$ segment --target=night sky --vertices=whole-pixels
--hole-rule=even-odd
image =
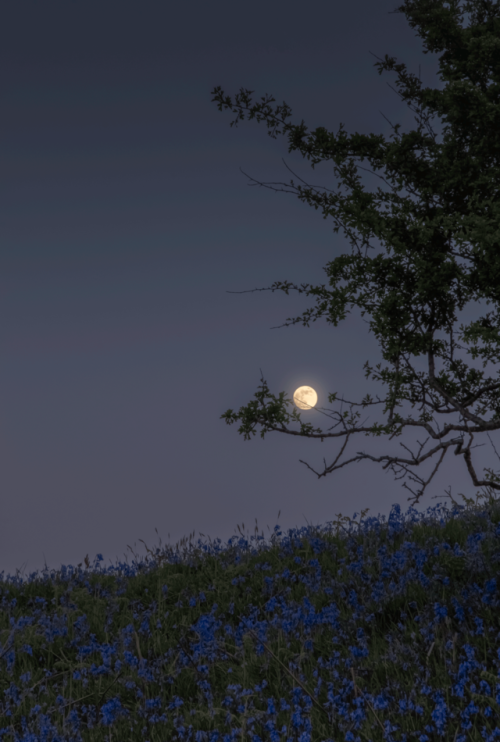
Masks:
[[[251,178],[286,189],[291,180],[337,191],[332,162],[312,167],[298,151],[288,154],[288,136],[269,137],[266,122],[244,120],[231,127],[235,114],[211,101],[216,85],[233,98],[241,87],[253,90],[253,102],[268,94],[292,107],[291,123],[338,132],[391,135],[397,122],[403,133],[416,128],[415,115],[397,94],[397,73],[378,73],[375,63],[389,53],[429,85],[443,90],[437,53],[424,54],[422,41],[392,0],[305,3],[273,1],[195,3],[25,0],[3,4],[0,13],[0,572],[29,574],[103,556],[102,568],[134,559],[128,545],[143,559],[148,548],[175,544],[184,536],[205,541],[254,534],[255,523],[267,541],[277,523],[283,530],[325,524],[369,507],[367,517],[389,514],[394,503],[406,514],[410,492],[394,474],[371,460],[353,463],[320,479],[298,460],[302,459],[319,472],[336,458],[345,438],[313,440],[273,432],[247,440],[219,416],[249,403],[259,389],[261,372],[274,395],[308,384],[318,392],[318,407],[301,418],[324,430],[334,424],[321,410],[340,410],[340,403],[329,405],[328,392],[358,403],[368,394],[383,399],[389,387],[364,375],[363,364],[384,362],[377,340],[357,307],[336,328],[325,320],[272,329],[316,306],[315,298],[292,292],[227,293],[269,287],[276,281],[329,285],[323,266],[353,249],[343,230],[295,195],[252,185]],[[452,505],[444,490],[476,496],[463,459],[450,451],[416,509]],[[393,440],[353,435],[341,460],[364,453],[406,455],[401,442],[415,453],[428,435],[421,430]],[[479,475],[498,462],[486,435],[472,455]],[[364,409],[359,423],[385,422],[382,404]],[[456,313],[461,323],[483,315],[485,303]],[[361,181],[372,190],[384,185],[380,178],[360,169]],[[437,455],[416,471],[426,479],[437,462]],[[436,116],[431,125],[442,143],[443,123]],[[458,357],[482,368],[463,351]],[[421,413],[405,404],[404,415]],[[425,372],[423,356],[413,366]]]

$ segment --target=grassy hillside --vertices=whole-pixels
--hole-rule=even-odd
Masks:
[[[500,739],[500,616],[499,605],[500,506],[491,499],[481,508],[465,497],[468,507],[432,508],[424,515],[410,509],[405,519],[395,505],[387,524],[374,518],[358,523],[343,516],[328,528],[295,530],[282,537],[277,525],[270,544],[261,544],[263,536],[232,538],[224,549],[218,542],[174,549],[149,551],[147,561],[103,569],[89,563],[23,578],[0,575],[0,742],[76,741],[109,742],[231,741],[366,742],[379,740],[459,742]]]

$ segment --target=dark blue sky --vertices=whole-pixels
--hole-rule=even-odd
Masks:
[[[347,133],[394,133],[382,114],[405,131],[416,128],[413,112],[398,98],[395,73],[378,74],[375,56],[394,55],[427,85],[442,89],[437,54],[423,54],[422,42],[403,14],[390,14],[400,4],[394,0],[300,3],[296,2],[208,3],[24,0],[1,5],[0,20],[0,480],[2,515],[0,522],[0,571],[54,569],[103,554],[105,566],[133,558],[127,544],[144,557],[143,539],[149,547],[172,544],[193,533],[227,541],[244,522],[246,534],[254,534],[255,520],[267,539],[277,522],[285,530],[320,524],[369,508],[368,516],[388,515],[394,502],[407,512],[409,492],[382,465],[363,460],[319,480],[299,459],[320,471],[336,457],[345,439],[307,440],[274,432],[248,441],[219,416],[252,400],[260,385],[260,368],[273,394],[307,384],[318,391],[318,408],[340,410],[327,402],[329,391],[359,403],[368,393],[383,398],[388,388],[364,375],[363,364],[383,361],[377,341],[357,308],[336,328],[322,319],[313,324],[270,329],[316,305],[314,297],[284,292],[226,293],[271,286],[276,280],[327,285],[324,265],[352,248],[343,231],[295,195],[253,186],[240,169],[258,181],[288,184],[292,179],[334,190],[338,189],[331,162],[312,168],[299,152],[288,153],[288,137],[270,138],[265,122],[242,121],[230,128],[234,113],[218,110],[210,91],[218,85],[233,98],[242,86],[254,91],[254,101],[269,93],[292,108],[291,122],[338,132],[341,121]],[[450,503],[443,489],[475,495],[463,459],[449,452],[417,510]],[[343,459],[361,450],[374,455],[403,452],[400,440],[416,452],[418,433],[391,441],[358,435],[351,438]],[[488,439],[474,454],[477,473],[497,462]],[[301,416],[323,430],[334,423],[317,410]],[[382,422],[382,405],[365,409],[369,423]],[[362,170],[362,182],[374,189],[383,182]],[[472,307],[457,315],[462,322],[482,313]],[[427,477],[437,461],[436,457],[417,473]],[[439,136],[444,128],[438,117],[431,124]],[[426,370],[423,357],[414,366]]]

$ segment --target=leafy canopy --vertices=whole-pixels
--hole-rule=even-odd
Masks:
[[[454,348],[466,349],[456,342],[453,330],[457,306],[461,311],[467,302],[484,298],[496,309],[466,327],[461,323],[459,338],[471,344],[466,353],[483,358],[483,363],[499,361],[500,235],[500,7],[494,0],[467,0],[462,10],[454,0],[425,0],[407,0],[393,12],[404,12],[412,29],[416,27],[428,51],[444,53],[438,58],[442,79],[448,82],[443,90],[422,87],[422,82],[387,54],[375,67],[397,72],[400,96],[417,115],[418,129],[401,135],[397,123],[389,142],[381,135],[345,134],[342,123],[336,136],[320,126],[306,138],[307,127],[286,122],[292,111],[285,103],[272,112],[270,96],[251,106],[251,91],[241,88],[234,101],[217,86],[212,92],[220,110],[227,108],[238,114],[231,127],[247,116],[267,123],[270,137],[288,133],[289,151],[298,150],[314,164],[332,159],[335,173],[349,193],[320,193],[290,183],[300,198],[334,218],[336,233],[341,225],[353,248],[351,255],[340,255],[325,266],[331,289],[278,282],[266,290],[294,290],[318,297],[314,320],[322,316],[335,325],[346,317],[346,305],[357,306],[372,317],[369,324],[380,343],[383,359],[392,365],[376,372],[366,361],[366,377],[372,376],[390,387],[385,400],[373,401],[369,395],[360,403],[350,403],[351,414],[337,412],[339,432],[324,432],[300,421],[300,413],[285,408],[294,403],[281,392],[278,399],[270,393],[261,371],[261,391],[236,414],[231,409],[221,416],[229,425],[240,419],[245,441],[260,424],[262,439],[268,430],[320,439],[346,436],[338,457],[316,476],[320,477],[361,458],[385,463],[383,468],[405,473],[440,452],[438,463],[426,482],[412,472],[411,478],[423,485],[412,501],[417,503],[452,445],[455,455],[463,456],[473,485],[500,489],[500,480],[489,468],[487,479],[478,479],[472,463],[471,446],[475,434],[500,429],[500,382],[454,358]],[[412,457],[359,455],[341,463],[337,463],[353,433],[398,436],[406,426],[422,427],[436,443],[426,454],[421,453],[429,438]],[[367,193],[361,184],[355,159],[368,160],[375,171],[385,168],[385,177],[379,176],[390,189]],[[384,403],[387,423],[356,427],[360,412],[351,409]],[[404,399],[421,407],[418,420],[395,413]],[[436,114],[444,120],[443,143],[439,144],[428,120]],[[415,372],[410,363],[412,356],[427,355],[429,373]],[[440,431],[432,413],[443,416],[459,413],[460,423],[446,422]],[[373,235],[384,245],[388,254],[367,255]],[[310,309],[290,323],[302,321],[307,327],[315,309]],[[471,14],[469,27],[462,27],[464,9]],[[285,427],[292,420],[300,422],[300,432]],[[402,188],[419,199],[415,202],[399,193]],[[436,359],[442,359],[444,368],[437,372]],[[447,334],[443,340],[435,336],[441,330]],[[328,395],[330,404],[336,400],[336,393]]]

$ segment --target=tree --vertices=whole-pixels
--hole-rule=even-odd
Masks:
[[[392,56],[374,64],[380,70],[396,70],[402,101],[418,101],[417,130],[398,135],[398,123],[389,142],[381,135],[346,135],[341,122],[337,136],[320,126],[304,141],[308,127],[285,122],[292,110],[285,103],[272,111],[273,96],[251,106],[251,91],[241,88],[233,103],[218,86],[211,91],[220,111],[228,107],[238,114],[231,126],[248,117],[266,121],[270,136],[288,132],[289,152],[297,149],[315,165],[322,160],[333,160],[335,173],[350,191],[350,195],[318,193],[290,182],[301,200],[323,209],[324,219],[330,214],[358,252],[337,257],[325,267],[332,289],[278,281],[266,290],[294,290],[318,297],[315,320],[323,315],[336,326],[346,315],[347,302],[371,314],[370,328],[380,342],[383,359],[392,365],[377,373],[366,361],[366,374],[390,386],[386,399],[374,402],[369,395],[360,403],[350,403],[351,414],[337,412],[339,432],[324,432],[302,422],[296,409],[290,415],[285,407],[294,403],[281,392],[278,398],[270,392],[261,372],[261,390],[247,406],[220,415],[229,425],[240,419],[245,441],[260,423],[262,439],[268,431],[323,439],[346,436],[336,460],[319,473],[301,460],[318,478],[362,458],[382,463],[401,476],[440,452],[439,460],[427,481],[412,473],[411,479],[422,485],[412,501],[417,504],[451,446],[462,457],[474,485],[500,490],[500,478],[489,469],[487,479],[478,479],[472,462],[471,447],[475,434],[500,429],[500,383],[452,356],[455,348],[466,349],[454,341],[455,308],[483,297],[497,306],[500,298],[500,9],[497,0],[467,0],[461,10],[457,0],[407,0],[393,12],[404,12],[412,28],[417,27],[427,50],[444,52],[439,58],[442,79],[449,82],[443,91],[426,87]],[[376,457],[363,453],[337,464],[352,434],[398,437],[406,426],[422,427],[437,444],[425,454],[421,453],[429,437],[410,458],[391,455]],[[499,362],[500,316],[497,310],[461,329],[460,339],[472,344],[471,356]],[[385,168],[391,191],[365,192],[353,158],[367,159],[376,171]],[[386,424],[355,427],[361,412],[351,409],[385,403],[382,415],[389,412]],[[440,115],[447,123],[440,145],[421,109]],[[394,411],[405,400],[421,406],[418,421]],[[369,237],[375,235],[386,248],[387,256],[368,257]],[[416,373],[410,364],[411,356],[427,355],[429,374]],[[446,422],[440,431],[431,413],[442,415],[460,414],[460,423]],[[289,322],[308,326],[314,309]],[[463,11],[471,12],[469,27],[462,28]],[[291,420],[300,422],[300,432],[285,427]],[[398,192],[403,188],[418,198],[416,203]],[[442,329],[450,340],[434,338]],[[437,371],[436,360],[443,359],[444,370]],[[336,400],[336,392],[328,397],[330,404]],[[342,278],[348,282],[343,288],[337,285]],[[470,437],[464,448],[464,433]],[[384,212],[381,204],[391,204]]]

